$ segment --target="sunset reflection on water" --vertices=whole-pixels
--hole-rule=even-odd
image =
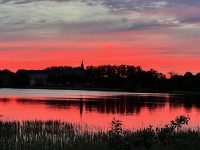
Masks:
[[[135,129],[146,127],[151,125],[158,127],[168,123],[179,115],[188,115],[191,119],[189,125],[189,127],[195,128],[200,125],[200,102],[198,98],[180,95],[160,94],[142,94],[119,92],[76,91],[64,90],[36,90],[10,89],[10,93],[8,89],[1,89],[0,92],[1,96],[0,101],[0,115],[4,115],[0,119],[4,121],[40,120],[58,120],[80,124],[87,124],[92,127],[107,129],[109,126],[112,119],[115,118],[121,120],[126,128]]]

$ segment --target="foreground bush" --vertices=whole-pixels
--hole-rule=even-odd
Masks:
[[[130,131],[124,130],[122,126],[122,122],[118,120],[113,119],[111,126],[110,131],[106,132],[102,131],[94,132],[90,132],[87,127],[84,128],[78,125],[75,125],[58,121],[48,121],[44,122],[40,121],[26,121],[21,123],[17,122],[0,122],[0,150],[107,150],[111,149],[116,150],[143,150],[147,149],[158,150],[185,150],[183,149],[192,150],[200,150],[200,131],[194,131],[189,129],[183,130],[180,128],[184,125],[187,125],[189,118],[184,116],[180,116],[173,121],[169,124],[161,128],[154,128],[151,126],[145,129],[141,129],[137,131]]]

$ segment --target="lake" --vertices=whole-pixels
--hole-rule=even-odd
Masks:
[[[160,93],[139,93],[117,92],[90,91],[78,90],[59,90],[37,89],[0,89],[0,115],[2,115],[0,119],[4,121],[12,121],[35,120],[58,120],[83,125],[87,124],[89,126],[95,128],[108,129],[113,118],[121,120],[126,128],[131,129],[138,129],[152,125],[156,127],[160,127],[163,125],[168,123],[179,115],[188,115],[191,119],[189,123],[189,127],[194,128],[200,126],[200,97]]]

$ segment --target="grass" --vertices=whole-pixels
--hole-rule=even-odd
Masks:
[[[122,128],[122,122],[118,120],[113,120],[109,131],[104,131],[100,130],[96,132],[90,132],[90,130],[87,126],[83,127],[79,125],[76,125],[58,121],[37,121],[11,122],[6,122],[0,121],[0,150],[149,150],[189,150],[200,150],[200,131],[198,130],[184,129],[186,130],[181,129],[182,125],[186,125],[189,120],[187,117],[181,116],[173,121],[169,124],[161,128],[154,128],[151,126],[147,128],[136,131],[129,131]]]

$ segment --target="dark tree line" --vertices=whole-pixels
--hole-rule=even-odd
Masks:
[[[88,66],[86,69],[86,78],[88,82],[94,84],[92,85],[97,85],[101,87],[118,88],[122,88],[128,90],[140,90],[145,88],[146,89],[160,89],[164,86],[160,86],[167,80],[164,74],[158,72],[152,69],[148,71],[144,71],[141,67],[137,67],[124,65],[116,66],[105,65],[103,66],[98,66],[96,67],[92,66]]]
[[[99,88],[113,88],[125,90],[136,91],[145,91],[178,90],[191,90],[200,91],[200,73],[194,75],[188,71],[184,75],[180,75],[171,73],[169,78],[166,78],[165,74],[159,72],[155,70],[151,69],[147,71],[143,70],[141,67],[137,66],[137,67],[133,66],[123,65],[118,66],[114,65],[113,66],[109,65],[103,65],[101,66],[88,66],[84,69],[80,67],[76,68],[69,67],[63,66],[65,67],[50,67],[46,69],[38,71],[28,70],[19,70],[15,73],[8,70],[4,70],[0,71],[0,87],[29,87],[31,78],[31,74],[34,72],[38,72],[41,74],[46,74],[49,85],[57,87],[57,85],[65,87],[70,86],[79,85],[80,87]]]
[[[1,71],[0,69],[0,87],[28,87],[30,83],[30,79],[29,74],[25,73],[26,72],[17,71],[16,73],[12,72],[9,70],[3,70]]]

